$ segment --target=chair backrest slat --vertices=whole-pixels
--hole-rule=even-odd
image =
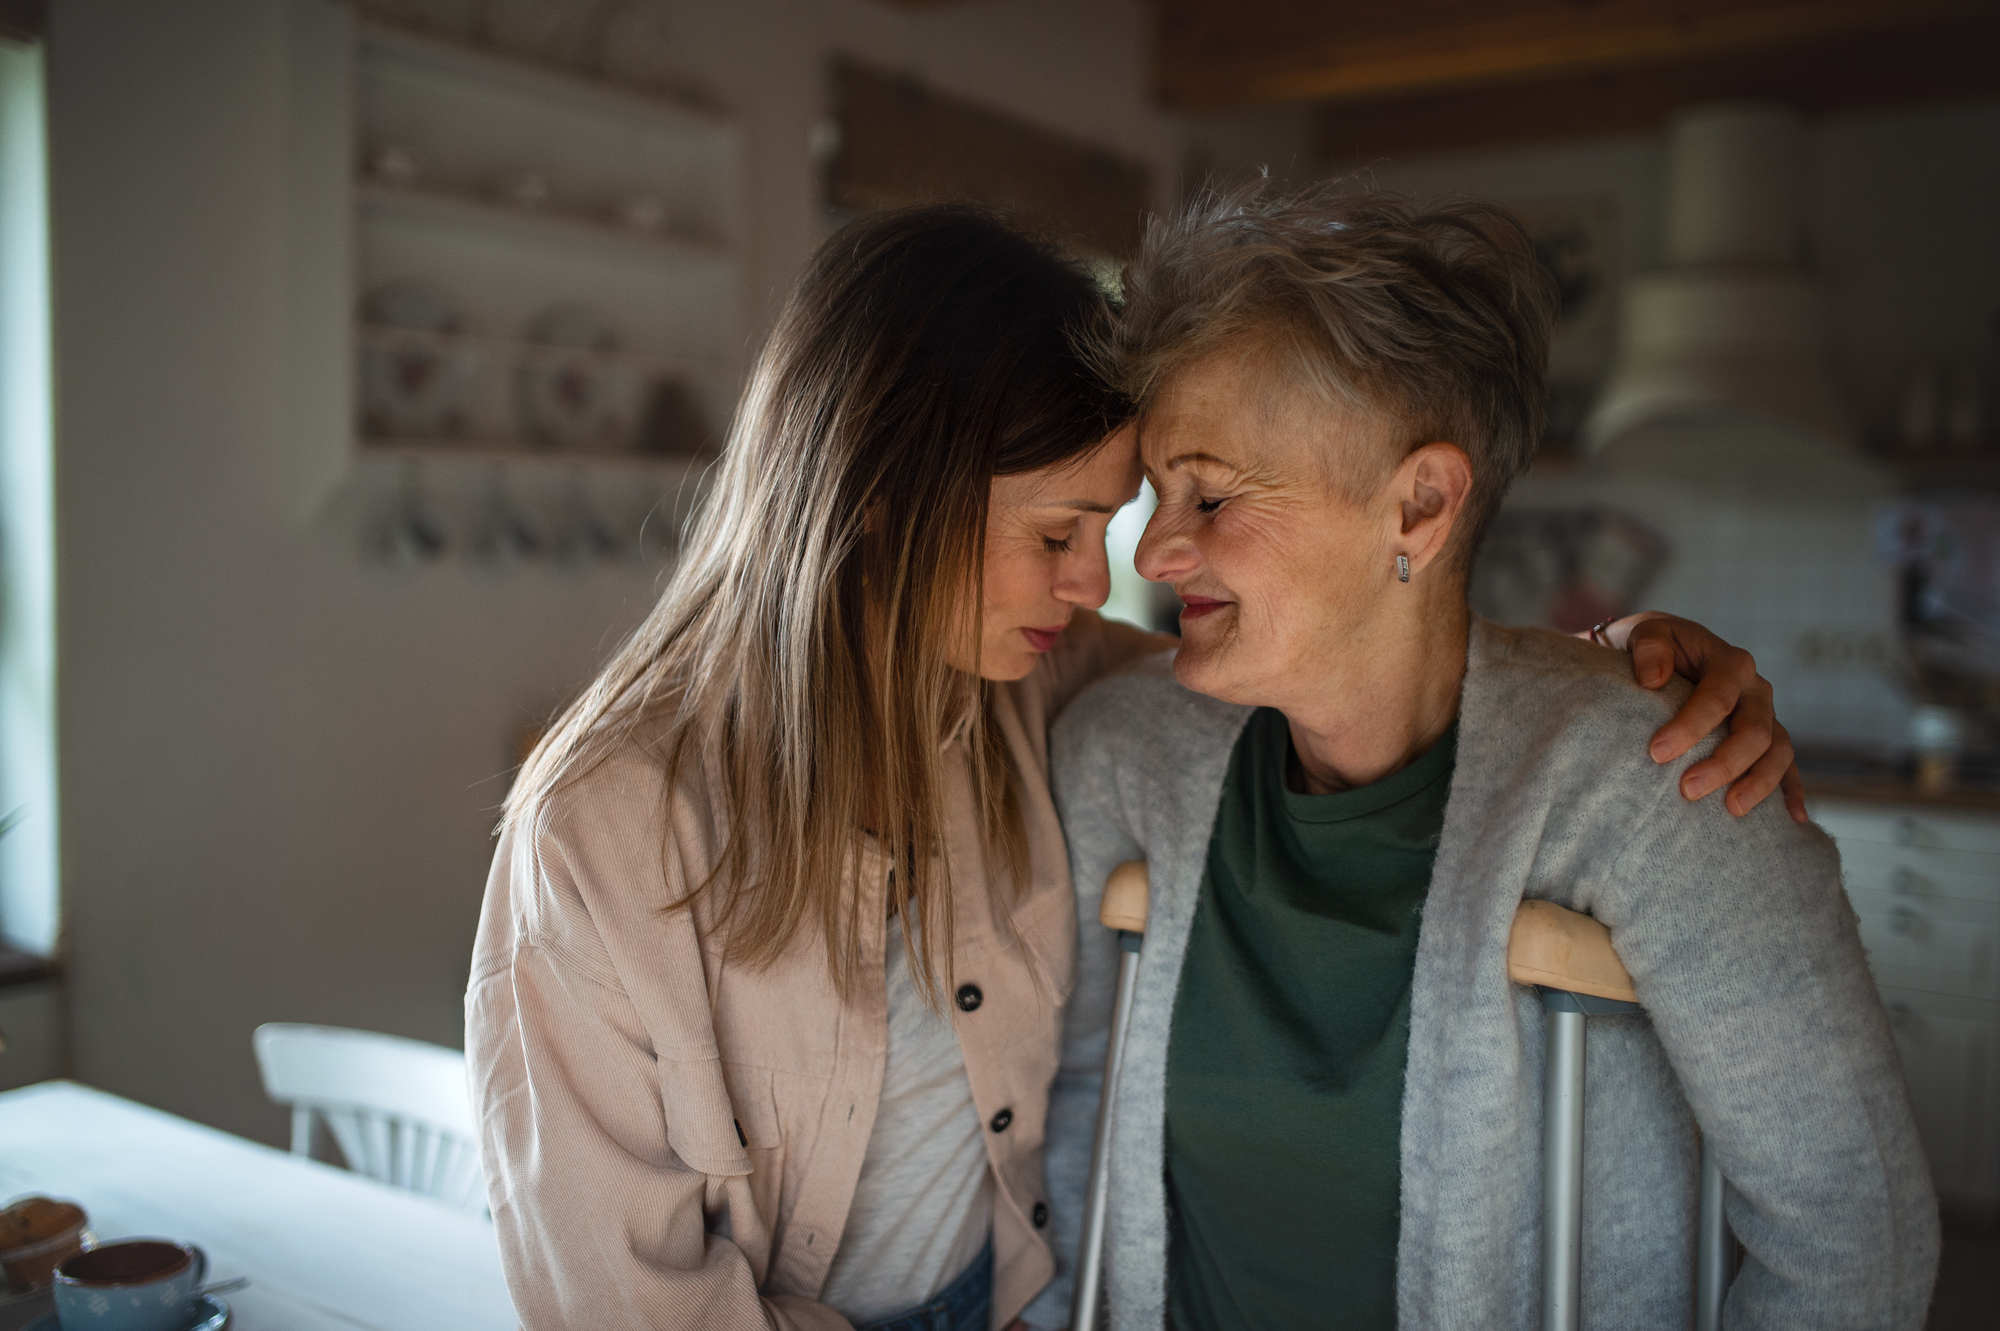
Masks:
[[[266,1089],[273,1101],[293,1107],[292,1153],[311,1156],[315,1118],[325,1123],[349,1168],[375,1179],[430,1196],[462,1210],[484,1211],[485,1200],[476,1147],[477,1131],[466,1086],[464,1055],[459,1051],[372,1032],[279,1023],[258,1027],[253,1040]]]

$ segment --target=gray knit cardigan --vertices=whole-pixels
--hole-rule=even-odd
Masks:
[[[1689,804],[1676,791],[1688,759],[1655,766],[1645,748],[1686,691],[1647,692],[1632,681],[1628,657],[1554,634],[1474,622],[1462,699],[1458,753],[1416,959],[1401,1142],[1400,1327],[1491,1331],[1537,1325],[1542,1012],[1532,994],[1508,982],[1504,952],[1518,901],[1535,896],[1588,912],[1608,925],[1650,1017],[1592,1018],[1587,1071],[1583,1324],[1587,1327],[1678,1327],[1690,1324],[1699,1121],[1729,1178],[1728,1222],[1748,1252],[1725,1308],[1727,1327],[1921,1328],[1939,1255],[1936,1204],[1883,1009],[1869,978],[1833,844],[1818,828],[1793,825],[1774,799],[1736,820],[1713,798]],[[1117,953],[1095,915],[1107,870],[1131,858],[1150,862],[1151,910],[1113,1139],[1108,1291],[1113,1328],[1160,1328],[1169,1285],[1162,1129],[1170,1022],[1225,770],[1248,710],[1181,689],[1165,656],[1094,685],[1059,721],[1052,744],[1052,777],[1071,848],[1082,949],[1048,1133],[1056,1252],[1075,1254]],[[1069,1291],[1069,1266],[1029,1311],[1035,1324],[1060,1325]]]

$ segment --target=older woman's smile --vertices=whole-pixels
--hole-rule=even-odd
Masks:
[[[1197,595],[1192,593],[1178,593],[1183,603],[1183,609],[1180,617],[1183,623],[1204,617],[1234,603],[1229,601]]]

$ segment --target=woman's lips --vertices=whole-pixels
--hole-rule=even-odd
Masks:
[[[1181,597],[1184,607],[1180,617],[1184,621],[1200,618],[1233,603],[1224,600],[1183,593]]]
[[[1037,652],[1046,652],[1052,649],[1065,626],[1057,626],[1053,628],[1025,628],[1021,630],[1031,648]]]

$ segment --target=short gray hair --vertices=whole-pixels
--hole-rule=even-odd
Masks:
[[[1286,386],[1400,425],[1399,458],[1427,441],[1450,441],[1464,450],[1472,462],[1473,487],[1455,544],[1467,561],[1511,483],[1528,468],[1544,430],[1548,346],[1558,308],[1558,293],[1517,219],[1496,205],[1462,200],[1425,208],[1399,195],[1351,190],[1339,181],[1283,194],[1262,183],[1204,193],[1178,214],[1150,224],[1141,255],[1124,273],[1125,308],[1103,349],[1104,370],[1144,416],[1172,375],[1227,347],[1240,346],[1276,355],[1269,364]]]

